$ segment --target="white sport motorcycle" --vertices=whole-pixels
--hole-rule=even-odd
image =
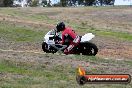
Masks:
[[[68,47],[69,43],[64,43],[64,45],[57,43],[62,40],[61,33],[57,33],[55,29],[52,29],[54,30],[50,30],[44,37],[44,40],[42,44],[42,48],[44,52],[49,53],[57,53],[55,52],[60,51],[62,52]],[[73,49],[71,54],[80,54],[84,55],[95,56],[97,54],[98,50],[97,46],[94,44],[90,42],[89,41],[96,36],[91,33],[88,33],[82,36],[80,36],[81,38],[81,40],[79,44],[75,47]]]

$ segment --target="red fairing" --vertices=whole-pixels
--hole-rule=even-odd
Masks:
[[[76,31],[71,30],[73,29],[68,27],[67,28],[66,27],[62,33],[62,44],[63,44],[65,40],[65,36],[68,36],[69,35],[73,40],[71,40],[71,42],[75,39],[77,35],[75,32]]]

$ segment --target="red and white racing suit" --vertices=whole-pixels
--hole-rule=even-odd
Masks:
[[[64,53],[67,54],[71,53],[73,48],[78,45],[80,41],[80,37],[75,33],[75,31],[68,27],[67,28],[66,27],[62,33],[62,44],[66,43],[64,42],[69,42],[70,43],[68,47],[64,50]]]

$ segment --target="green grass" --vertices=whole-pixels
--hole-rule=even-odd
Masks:
[[[56,65],[58,64],[51,65],[53,66],[49,68],[48,65],[37,63],[33,63],[29,61],[28,62],[20,61],[15,61],[10,58],[11,59],[5,60],[7,59],[1,59],[0,62],[0,73],[4,75],[5,76],[1,76],[0,81],[0,88],[39,88],[60,88],[116,88],[130,88],[132,87],[131,84],[126,85],[122,84],[87,84],[83,86],[78,85],[76,81],[76,68],[71,66],[70,64]],[[100,58],[83,56],[76,56],[76,55],[72,57],[70,55],[69,59],[71,59],[71,58],[75,60],[76,59],[80,60],[85,59],[83,60],[89,62],[92,64],[100,64],[101,62],[104,63],[110,63],[115,65],[116,66],[121,65],[128,62],[129,61],[125,62],[112,60],[105,60]],[[99,72],[103,73],[104,72],[108,70],[102,69],[104,71],[101,71],[97,66],[96,68],[92,67],[88,67],[87,72],[87,73],[91,74],[92,73],[99,73]],[[54,55],[54,58],[56,58],[59,56]],[[63,55],[62,57],[64,57]],[[44,65],[46,66],[43,66]]]
[[[0,8],[0,12],[3,14],[9,15],[13,17],[13,16],[18,17],[23,17],[21,18],[26,19],[32,21],[41,21],[45,23],[52,24],[56,25],[55,24],[60,20],[58,19],[52,19],[48,16],[52,14],[58,15],[57,14],[61,12],[55,13],[57,12],[46,12],[48,11],[44,12],[44,11],[36,13],[34,11],[33,14],[31,9],[27,9],[27,13],[24,9],[18,9],[20,8],[15,9],[7,8],[2,8],[1,10]],[[117,31],[116,32],[111,30],[104,29],[102,30],[103,29],[98,29],[93,27],[89,27],[87,24],[87,22],[80,22],[80,24],[72,22],[75,20],[71,21],[73,20],[66,20],[66,23],[71,26],[77,31],[80,33],[82,33],[91,32],[97,34],[95,35],[107,37],[120,39],[121,40],[132,41],[132,34],[128,33],[121,32]],[[36,35],[35,33],[32,33],[35,31],[31,31],[30,29],[30,31],[26,28],[25,28],[22,27],[18,29],[24,29],[26,30],[22,31],[24,30],[20,30],[16,31],[16,34],[19,35],[20,31],[22,33],[24,33],[19,36],[18,36],[19,37],[14,39],[17,41],[24,41],[33,40],[33,36]],[[100,7],[98,8],[94,7],[91,7],[87,8],[79,8],[82,9],[88,9],[90,10],[95,9],[93,10],[99,9],[103,9],[114,8],[112,7],[106,7],[108,8]],[[18,27],[16,28],[15,26],[15,29],[11,26],[10,26],[5,29],[14,29],[14,31],[17,29],[19,28]],[[35,36],[39,38],[40,37],[42,36]],[[41,33],[37,33],[40,35],[42,35]],[[118,8],[119,7],[115,8],[118,9]],[[6,27],[8,25],[7,23]],[[0,26],[4,26],[2,25],[0,25]],[[14,37],[16,37],[15,35]]]
[[[31,11],[31,9],[27,9],[27,11],[25,11],[21,9],[17,8],[18,9],[8,8],[2,8],[1,10],[0,8],[0,13],[5,14],[7,16],[8,15],[12,17],[15,17],[27,20],[34,21],[40,21],[46,23],[53,24],[57,23],[57,20],[50,19],[49,16],[51,14],[57,14],[57,12],[53,12],[47,13],[49,12],[45,13],[47,12],[42,12],[36,13]]]
[[[130,60],[126,60],[125,63],[131,66],[132,66],[132,61]]]
[[[118,39],[124,39],[122,40],[132,41],[132,34],[123,32],[119,32],[107,31],[93,30],[91,31],[94,33],[95,33],[100,36],[102,36],[106,37],[104,36],[109,37],[114,37]]]
[[[57,65],[59,64],[54,64],[51,66],[49,66],[44,63],[33,63],[29,61],[26,62],[14,61],[10,58],[10,60],[7,60],[0,58],[0,88],[131,88],[132,84],[125,85],[123,84],[90,84],[82,86],[78,85],[75,78],[76,78],[76,67],[74,67],[70,64],[68,62],[65,66],[65,64]],[[42,41],[45,34],[49,29],[42,30],[42,31],[38,30],[28,27],[20,25],[13,24],[6,22],[0,22],[0,38],[5,40],[3,41],[23,42],[38,42]],[[116,67],[123,68],[121,67],[128,68],[128,72],[131,74],[130,70],[132,65],[132,61],[130,60],[125,60],[119,61],[111,59],[106,60],[101,58],[88,56],[72,55],[74,56],[62,56],[62,58],[65,58],[75,60],[83,61],[91,64],[88,66],[87,73],[91,74],[94,73],[117,73],[113,70],[109,70],[106,68],[118,68]],[[87,23],[83,22],[79,24],[75,23],[71,20],[67,20],[66,22],[79,32],[82,33],[91,32],[95,34],[95,35],[102,36],[110,38],[116,38],[121,40],[132,41],[132,34],[109,30],[95,29],[97,28],[92,27],[88,27]],[[52,19],[48,17],[49,13],[41,13],[43,12],[37,13],[33,13],[29,11],[19,11],[20,9],[19,8],[15,9],[5,8],[0,8],[0,13],[12,16],[12,17],[16,17],[32,21],[41,21],[47,23],[56,24],[58,20],[59,19]],[[45,57],[46,55],[49,57],[53,58],[53,59],[58,57],[55,55],[47,54],[43,56]],[[90,7],[88,8],[81,8],[84,9],[95,9],[99,9],[95,7]],[[101,9],[105,9],[107,8],[101,7],[98,8]],[[55,16],[59,13],[54,13]],[[85,67],[82,63],[80,64],[84,66]],[[59,55],[58,58],[60,58],[61,59]],[[105,66],[101,65],[104,64]],[[112,8],[114,7],[109,7]]]
[[[132,34],[130,33],[122,32],[109,30],[105,29],[107,30],[101,30],[93,28],[89,28],[89,29],[81,27],[82,28],[78,27],[80,28],[76,31],[83,33],[86,32],[84,33],[89,33],[90,32],[95,34],[95,35],[107,37],[111,38],[115,38],[121,40],[132,41]]]
[[[43,40],[43,36],[44,36],[46,32],[45,31],[47,30],[42,31],[38,31],[24,27],[16,26],[14,26],[10,24],[4,23],[0,23],[0,37],[1,37],[7,40],[18,42],[29,42],[42,41]]]
[[[47,69],[40,66],[42,65],[36,64],[38,65],[31,64],[30,62],[26,62],[28,64],[25,64],[25,62],[18,62],[13,61],[9,60],[1,60],[0,63],[0,71],[2,74],[6,74],[7,76],[7,78],[0,78],[0,83],[5,83],[2,85],[0,85],[0,87],[4,87],[8,88],[13,87],[18,88],[18,86],[27,87],[25,86],[31,87],[33,85],[39,85],[39,86],[43,85],[48,86],[48,83],[51,88],[54,84],[55,86],[55,88],[57,88],[57,85],[59,85],[59,81],[63,81],[63,79],[66,83],[71,80],[72,81],[74,80],[74,76],[75,72],[73,73],[72,74],[70,70],[72,70],[71,68],[58,65],[53,66],[51,69]],[[20,76],[17,76],[18,75]],[[70,78],[71,77],[73,78]]]

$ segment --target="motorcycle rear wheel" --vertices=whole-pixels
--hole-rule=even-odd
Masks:
[[[97,46],[94,44],[90,42],[85,42],[87,43],[83,43],[82,48],[83,48],[82,52],[82,56],[83,55],[95,56],[97,54],[98,50]]]

